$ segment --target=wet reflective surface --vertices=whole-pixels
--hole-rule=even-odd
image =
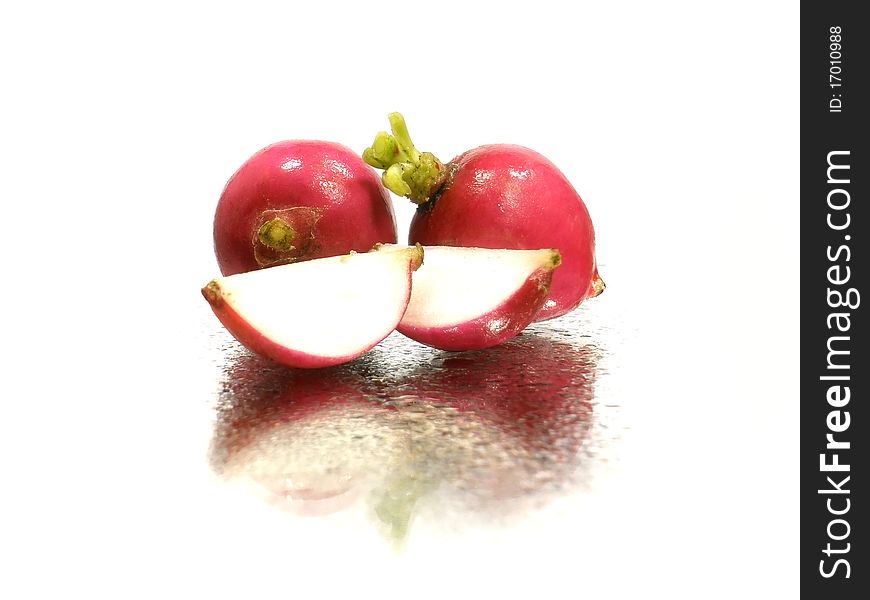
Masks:
[[[375,526],[400,549],[417,515],[459,528],[484,521],[519,518],[524,512],[547,503],[550,498],[583,485],[586,471],[607,439],[596,425],[595,385],[603,349],[578,333],[577,320],[568,319],[536,325],[506,344],[486,350],[458,353],[433,350],[396,334],[357,361],[334,368],[302,371],[283,368],[230,342],[225,348],[210,459],[214,471],[227,480],[246,482],[276,508],[303,515],[318,515],[354,508],[363,510]]]

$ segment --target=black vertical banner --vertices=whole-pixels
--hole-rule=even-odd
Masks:
[[[806,598],[870,598],[870,555],[867,550],[870,539],[867,530],[868,494],[870,475],[865,465],[869,440],[866,403],[870,402],[870,360],[868,322],[870,318],[870,290],[866,285],[870,263],[866,254],[870,235],[870,178],[867,116],[870,106],[866,84],[870,71],[866,45],[870,35],[870,22],[856,13],[862,3],[816,1],[801,3],[801,199],[801,589]]]

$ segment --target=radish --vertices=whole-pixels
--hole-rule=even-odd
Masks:
[[[406,312],[397,328],[399,332],[421,343],[444,350],[471,350],[494,346],[512,338],[532,322],[546,301],[554,271],[560,264],[560,252],[551,249],[531,250],[491,249],[432,246],[425,248],[425,264],[414,274],[411,298]]]
[[[350,361],[368,351],[395,329],[406,309],[410,298],[412,272],[421,265],[423,257],[423,248],[390,246],[367,253],[322,258],[218,278],[209,283],[202,292],[215,314],[234,337],[251,350],[287,366],[303,368],[325,367]]]
[[[248,159],[228,181],[218,203],[214,220],[214,248],[222,275],[232,275],[271,266],[343,254],[353,251],[366,252],[377,243],[393,243],[397,242],[396,223],[390,198],[374,171],[349,149],[336,143],[310,140],[296,140],[276,143],[261,150]]]
[[[536,320],[556,318],[576,308],[584,299],[598,295],[605,287],[598,273],[594,254],[595,240],[593,226],[585,204],[565,176],[546,158],[530,149],[514,145],[486,145],[467,151],[445,165],[430,152],[419,152],[412,142],[403,118],[398,112],[388,115],[393,133],[380,132],[362,157],[369,165],[384,170],[382,177],[384,185],[396,194],[410,198],[418,207],[411,223],[408,241],[426,246],[456,246],[523,249],[558,248],[562,257],[562,266],[553,277],[549,295]]]

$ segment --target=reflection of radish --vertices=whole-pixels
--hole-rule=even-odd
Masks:
[[[406,196],[419,205],[411,224],[409,242],[427,245],[436,245],[526,249],[557,248],[562,254],[562,267],[554,275],[549,298],[538,316],[538,321],[568,313],[586,298],[596,296],[605,287],[597,272],[594,253],[594,232],[591,220],[583,201],[562,173],[546,158],[527,148],[511,145],[486,145],[463,153],[445,165],[429,152],[420,153],[413,145],[401,114],[393,113],[390,117],[393,135],[381,132],[362,156],[368,164],[385,170],[383,180],[387,188],[400,195]]]
[[[213,467],[227,479],[252,482],[279,506],[306,515],[330,513],[350,505],[370,486],[382,479],[392,457],[401,451],[401,440],[391,438],[382,413],[394,410],[367,399],[367,380],[349,370],[338,368],[315,371],[286,370],[253,355],[246,355],[232,366],[222,397],[224,401],[210,452]]]
[[[557,462],[569,463],[585,438],[591,423],[599,352],[592,346],[570,344],[526,333],[496,347],[478,352],[468,352],[461,355],[443,354],[420,366],[405,379],[398,382],[394,393],[403,397],[429,398],[494,425],[513,436],[514,440],[549,455]]]
[[[391,537],[400,542],[407,534],[414,515],[421,510],[440,517],[453,511],[503,515],[545,498],[570,483],[586,457],[580,452],[590,431],[598,353],[593,347],[524,335],[494,348],[460,355],[424,352],[420,346],[400,350],[418,354],[417,369],[403,373],[371,357],[344,366],[315,371],[286,370],[248,354],[228,366],[211,453],[213,468],[229,479],[254,480],[284,506],[308,514],[335,511],[365,494]]]
[[[277,143],[262,149],[245,162],[228,182],[218,203],[214,223],[215,251],[222,274],[230,275],[269,266],[348,253],[352,250],[365,252],[377,243],[395,243],[397,239],[395,219],[389,196],[372,169],[366,165],[348,148],[332,142],[297,140]]]

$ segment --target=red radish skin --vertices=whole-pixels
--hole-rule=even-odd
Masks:
[[[375,172],[351,150],[337,143],[311,140],[293,140],[276,143],[260,150],[244,163],[228,181],[218,203],[214,220],[214,248],[221,273],[226,276],[281,264],[345,254],[351,251],[365,252],[378,243],[395,243],[397,239],[395,216],[390,198]]]
[[[595,236],[591,218],[582,199],[561,171],[541,154],[522,146],[499,144],[482,146],[464,153],[445,165],[431,154],[418,152],[411,141],[401,115],[394,113],[390,115],[393,134],[380,133],[363,155],[368,164],[385,170],[382,178],[387,188],[419,204],[410,226],[409,242],[431,245],[524,249],[557,248],[562,254],[562,266],[554,276],[548,298],[535,320],[546,320],[566,314],[577,307],[584,299],[597,296],[605,287],[597,271],[595,256]]]

